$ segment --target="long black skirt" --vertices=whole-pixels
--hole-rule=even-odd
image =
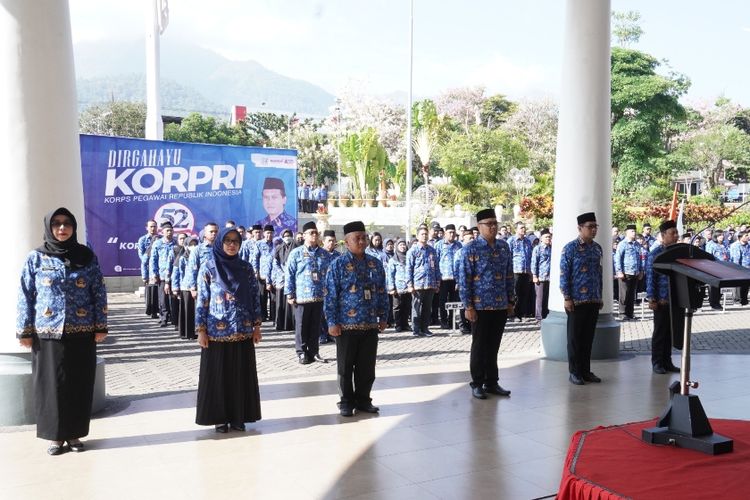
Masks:
[[[255,347],[250,338],[239,342],[226,342],[210,341],[208,348],[202,349],[201,354],[197,399],[196,423],[200,425],[218,425],[228,423],[254,422],[261,419],[260,398],[256,366]]]
[[[91,415],[96,369],[96,346],[93,333],[65,335],[59,340],[35,338],[33,343],[32,370],[34,390],[37,437],[54,441],[73,440],[88,435]]]
[[[154,319],[159,317],[159,299],[158,301],[159,286],[154,284],[150,284],[145,286],[146,315],[147,315]]]
[[[279,290],[277,288],[276,295],[276,331],[287,331],[294,330],[295,326],[294,309],[289,304],[284,293],[283,289]]]
[[[178,321],[179,338],[190,339],[195,339],[195,302],[190,291],[181,291],[180,293]]]

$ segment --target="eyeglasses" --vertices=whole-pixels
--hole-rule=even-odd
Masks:
[[[241,241],[237,239],[225,239],[224,241],[223,239],[223,244],[228,245],[240,245],[241,243]]]
[[[597,224],[585,224],[581,226],[581,227],[589,229],[595,229],[599,227],[599,225]]]
[[[477,224],[491,227],[496,227],[498,226],[498,222],[496,221],[492,222],[480,222]]]

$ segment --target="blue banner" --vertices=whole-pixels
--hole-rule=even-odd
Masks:
[[[272,224],[278,237],[285,227],[297,231],[297,151],[281,149],[199,144],[88,135],[80,135],[87,240],[96,253],[105,276],[132,276],[140,274],[140,263],[137,253],[137,240],[146,233],[146,222],[151,219],[161,222],[170,220],[176,233],[198,234],[206,222],[213,221],[221,227],[230,219],[249,229],[252,224]]]

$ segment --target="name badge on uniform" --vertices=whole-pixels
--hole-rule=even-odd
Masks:
[[[371,300],[371,292],[369,289],[365,289],[364,292],[364,299],[367,300]]]
[[[317,282],[319,279],[319,275],[317,271],[311,273],[312,279],[313,281]]]

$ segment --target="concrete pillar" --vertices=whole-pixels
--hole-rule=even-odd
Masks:
[[[562,246],[577,237],[576,215],[584,212],[595,211],[600,228],[596,240],[604,250],[603,308],[600,315],[592,355],[596,359],[617,357],[619,353],[620,327],[612,315],[611,199],[610,124],[610,26],[611,0],[566,0],[565,31],[556,164],[551,286],[550,301],[550,315],[542,323],[542,342],[545,355],[552,359],[567,360],[566,335],[566,317],[559,288],[560,271],[559,265]]]
[[[79,241],[86,239],[78,130],[78,118],[73,53],[68,2],[63,0],[0,0],[0,59],[3,65],[0,77],[0,165],[3,181],[0,185],[0,196],[4,209],[4,233],[11,236],[13,244],[5,245],[0,265],[0,271],[8,280],[0,290],[0,420],[0,425],[11,425],[30,422],[30,366],[28,350],[20,347],[15,337],[17,285],[22,265],[29,251],[41,244],[43,231],[43,216],[52,209],[63,205],[75,213],[79,226]]]

